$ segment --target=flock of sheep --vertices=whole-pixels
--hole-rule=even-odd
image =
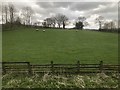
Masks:
[[[39,31],[39,29],[36,29],[36,31]],[[44,32],[47,30],[42,30]],[[78,30],[75,31],[78,32]]]
[[[39,31],[39,29],[36,29],[36,31]],[[44,32],[45,32],[45,30],[41,30]]]

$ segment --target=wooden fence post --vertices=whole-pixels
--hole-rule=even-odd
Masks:
[[[2,64],[3,75],[4,74],[6,74],[5,63],[4,61]]]
[[[51,73],[54,74],[54,65],[52,60],[51,63]]]
[[[31,66],[29,61],[28,64],[28,71],[29,75],[32,75],[32,71]]]
[[[103,70],[103,61],[100,61],[100,72],[104,71]]]
[[[118,67],[118,71],[120,74],[120,64]]]
[[[77,73],[79,73],[80,69],[80,63],[81,62],[77,61]]]

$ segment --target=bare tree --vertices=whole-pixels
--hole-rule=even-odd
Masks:
[[[46,28],[47,26],[47,24],[45,20],[42,22],[42,26]]]
[[[52,23],[52,19],[51,18],[47,18],[44,20],[46,23],[47,27],[51,27]]]
[[[110,29],[110,25],[109,22],[105,22],[103,26],[103,29]]]
[[[61,15],[62,14],[57,14],[55,17],[57,23],[59,28],[60,28],[61,24],[62,24]]]
[[[5,20],[4,9],[3,5],[2,7],[2,24],[4,24]]]
[[[77,29],[81,29],[82,30],[84,26],[87,26],[88,24],[88,22],[87,22],[85,17],[81,16],[79,17],[78,17],[76,21],[75,26]]]
[[[56,23],[56,20],[54,16],[51,17],[52,26],[55,27]]]
[[[113,21],[110,22],[111,29],[115,29],[115,22]]]
[[[61,16],[63,27],[63,29],[65,29],[66,23],[68,20],[67,16],[63,15]]]
[[[13,24],[15,15],[15,8],[13,4],[11,2],[9,5],[9,9],[10,19],[10,23]]]
[[[2,19],[3,23],[7,23],[8,21],[8,6],[3,4],[2,7]]]
[[[56,21],[58,25],[59,29],[61,25],[63,25],[63,29],[65,29],[66,23],[68,20],[67,16],[66,16],[62,14],[57,14],[56,17]]]
[[[4,18],[6,24],[8,21],[8,6],[7,5],[3,5],[2,8],[2,18]]]
[[[24,20],[25,25],[30,25],[31,23],[31,16],[33,15],[33,11],[32,8],[27,6],[28,7],[24,7],[22,10],[22,16],[25,21]]]
[[[46,27],[55,27],[56,23],[56,18],[53,16],[49,18],[47,18],[43,21],[46,23]]]
[[[89,26],[89,24],[86,20],[85,22],[83,22],[84,27],[85,26]]]
[[[99,30],[103,29],[102,28],[102,24],[104,23],[104,17],[100,16],[99,16],[95,19],[95,23],[99,23]]]
[[[110,22],[105,22],[103,28],[106,29],[115,29],[116,27],[115,22],[113,21],[108,21]]]
[[[8,18],[7,20],[8,16],[8,8],[6,4],[4,8],[5,8],[5,12],[6,24],[8,22]]]
[[[83,23],[86,19],[86,18],[81,16],[79,17],[78,18],[78,22],[82,22]]]
[[[16,18],[15,24],[18,25],[22,24],[21,23],[21,20],[19,16]]]

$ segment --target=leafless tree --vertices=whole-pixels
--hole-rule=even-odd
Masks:
[[[83,24],[85,26],[89,26],[89,23],[86,21],[84,21]]]
[[[52,23],[52,19],[51,18],[47,18],[44,20],[46,23],[47,27],[51,27]]]
[[[4,18],[6,24],[8,21],[8,6],[7,5],[3,5],[2,8],[2,18]]]
[[[3,3],[2,8],[2,19],[3,23],[7,23],[8,21],[8,8],[9,10],[8,5],[4,5]]]
[[[78,17],[77,21],[80,22],[84,23],[83,22],[87,19],[86,18],[81,16],[79,17]]]
[[[8,22],[8,18],[7,20],[8,16],[8,8],[6,4],[4,8],[5,8],[5,12],[6,24]]]
[[[77,29],[81,29],[82,30],[84,26],[88,26],[90,24],[86,21],[86,17],[82,16],[79,16],[75,22],[75,26]]]
[[[63,27],[63,29],[65,29],[66,23],[68,20],[67,16],[63,15],[61,16]]]
[[[109,22],[105,22],[103,26],[103,29],[110,29],[110,25]]]
[[[111,29],[115,29],[115,22],[113,21],[110,22]]]
[[[63,25],[63,29],[65,29],[66,23],[68,20],[67,16],[66,16],[62,14],[57,14],[56,17],[56,21],[58,25],[59,29],[61,25]]]
[[[31,23],[31,18],[33,14],[33,12],[32,8],[27,6],[28,7],[24,7],[22,10],[22,14],[23,20],[26,20],[24,21],[25,25],[30,25]]]
[[[59,29],[62,23],[61,16],[61,15],[62,14],[58,14],[55,16],[56,22],[56,24],[57,22]]]
[[[105,22],[103,28],[106,29],[116,29],[116,26],[114,21],[108,21],[110,22]]]
[[[53,16],[49,18],[47,18],[43,21],[46,23],[46,27],[55,27],[56,23],[56,20],[54,16]]]
[[[113,20],[113,21],[115,25],[115,29],[118,29],[118,20]]]
[[[56,20],[54,16],[51,17],[52,26],[55,27],[56,23]]]
[[[4,12],[4,7],[2,5],[2,25],[5,21],[5,17]]]
[[[10,23],[13,24],[15,17],[14,19],[15,15],[15,11],[16,11],[14,6],[11,2],[9,5],[9,11],[10,19]]]
[[[21,19],[18,15],[15,21],[15,24],[20,25],[21,23]]]
[[[99,30],[103,29],[102,28],[102,24],[104,23],[104,17],[103,16],[99,16],[95,19],[95,23],[99,23]]]

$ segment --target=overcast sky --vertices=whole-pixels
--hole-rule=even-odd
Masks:
[[[65,15],[69,18],[69,22],[70,22],[72,23],[67,26],[68,27],[73,27],[73,23],[77,18],[77,17],[81,16],[85,16],[86,17],[88,22],[89,22],[90,26],[86,27],[87,28],[98,28],[98,25],[94,23],[96,17],[100,16],[99,15],[103,16],[106,20],[117,20],[118,14],[118,3],[117,1],[119,0],[104,0],[107,2],[100,2],[100,0],[95,0],[97,1],[91,0],[89,0],[89,3],[88,0],[84,1],[86,2],[79,2],[83,0],[81,0],[77,1],[77,2],[73,0],[67,0],[71,2],[59,2],[63,0],[60,0],[55,2],[55,0],[49,0],[49,2],[45,1],[47,2],[44,2],[43,1],[44,0],[22,0],[18,2],[17,0],[15,1],[16,0],[11,0],[9,1],[13,1],[14,6],[15,6],[18,12],[24,7],[26,6],[30,6],[34,11],[34,15],[32,17],[32,22],[41,21],[46,18],[49,17],[50,17],[58,13],[64,14]],[[113,2],[108,2],[108,1],[112,1]],[[9,0],[5,0],[7,1]],[[39,2],[41,1],[43,2]]]

